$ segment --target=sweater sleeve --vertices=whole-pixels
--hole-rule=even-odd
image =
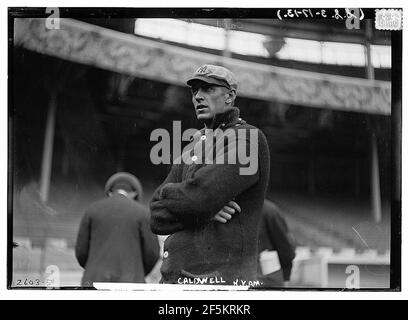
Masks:
[[[255,146],[251,144],[249,139],[238,136],[235,141],[229,141],[223,149],[221,153],[217,154],[215,163],[202,166],[196,171],[192,177],[181,182],[165,184],[160,193],[161,203],[177,217],[183,222],[192,223],[197,223],[210,220],[227,202],[232,200],[241,193],[255,184],[259,178],[258,161],[258,140]],[[255,161],[256,170],[249,175],[242,172],[249,167],[241,163],[250,150],[250,162]],[[235,163],[230,161],[226,161],[232,152],[235,156]],[[224,158],[224,164],[220,164],[220,158]]]
[[[168,235],[176,232],[182,230],[184,226],[180,219],[175,215],[164,205],[160,199],[160,194],[163,186],[169,183],[177,182],[178,172],[180,169],[180,165],[173,165],[170,172],[165,180],[156,190],[153,195],[150,205],[151,216],[150,223],[151,231],[156,234],[161,235]]]

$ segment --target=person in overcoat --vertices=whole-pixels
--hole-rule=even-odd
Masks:
[[[141,283],[145,282],[145,277],[154,267],[160,256],[159,242],[156,235],[150,231],[150,216],[148,208],[140,203],[142,196],[142,185],[136,177],[126,172],[119,172],[110,177],[106,183],[105,188],[106,197],[90,205],[81,220],[76,242],[75,251],[77,260],[84,269],[81,285],[87,287],[92,287],[94,282],[114,282]]]

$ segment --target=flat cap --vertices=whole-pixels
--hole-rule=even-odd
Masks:
[[[187,81],[187,85],[191,86],[195,80],[200,80],[210,84],[220,85],[228,88],[237,91],[238,85],[236,79],[234,75],[231,71],[224,67],[206,64],[199,67],[194,73],[192,78]]]
[[[126,189],[130,188],[131,189],[137,193],[138,197],[138,199],[141,199],[143,194],[143,189],[141,184],[139,180],[133,175],[129,173],[125,172],[120,172],[113,174],[107,181],[105,185],[105,194],[107,194],[111,191],[114,186],[117,187],[122,186]]]

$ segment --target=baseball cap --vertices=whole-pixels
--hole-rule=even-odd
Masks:
[[[220,85],[236,91],[238,87],[236,79],[234,75],[231,71],[224,67],[206,64],[199,67],[194,73],[192,78],[187,81],[187,85],[191,86],[195,80],[200,80],[210,84]]]
[[[111,191],[114,186],[117,187],[123,186],[124,189],[129,189],[129,188],[136,192],[138,196],[138,199],[142,199],[141,198],[143,194],[143,189],[141,184],[139,180],[133,175],[129,173],[125,172],[118,172],[111,176],[107,181],[105,185],[105,194],[107,194]]]

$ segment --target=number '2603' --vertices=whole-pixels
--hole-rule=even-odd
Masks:
[[[41,282],[40,279],[30,279],[26,278],[24,279],[17,279],[16,284],[18,286],[24,286],[22,285],[29,286],[40,285]]]

